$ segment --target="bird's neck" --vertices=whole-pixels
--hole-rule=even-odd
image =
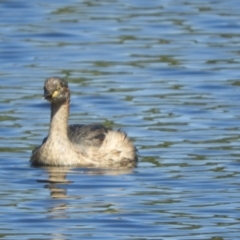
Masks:
[[[58,104],[54,103],[51,104],[51,117],[49,133],[49,137],[51,138],[58,139],[59,135],[62,138],[67,138],[68,121],[69,113],[69,101],[65,102],[67,103]]]

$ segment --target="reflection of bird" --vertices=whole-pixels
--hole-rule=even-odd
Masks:
[[[70,97],[70,92],[66,81],[57,77],[47,78],[44,87],[44,98],[51,103],[51,119],[49,133],[48,137],[44,139],[42,145],[36,148],[33,152],[30,160],[33,165],[54,166],[84,166],[110,168],[134,167],[137,163],[137,158],[136,149],[124,132],[110,130],[99,124],[83,125],[72,125],[68,126],[68,121]]]

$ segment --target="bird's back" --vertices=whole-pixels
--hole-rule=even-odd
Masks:
[[[89,158],[94,159],[102,166],[111,167],[132,167],[136,166],[137,162],[137,153],[136,149],[131,142],[125,133],[121,131],[116,131],[106,128],[100,124],[93,124],[89,125],[70,125],[68,129],[68,136],[71,142],[78,145],[85,153]]]
[[[105,138],[108,131],[108,129],[103,126],[104,125],[99,124],[81,125],[76,124],[72,125],[69,125],[68,130],[68,134],[69,140],[75,144],[81,145],[87,147],[100,147]]]

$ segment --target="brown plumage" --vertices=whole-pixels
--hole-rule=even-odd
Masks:
[[[48,137],[44,139],[42,144],[33,151],[30,161],[33,165],[52,166],[83,166],[90,167],[113,168],[127,168],[136,166],[137,162],[137,156],[136,149],[124,132],[111,130],[106,128],[102,125],[98,124],[84,125],[68,125],[69,108],[70,98],[70,92],[66,81],[57,77],[51,77],[46,80],[44,86],[44,98],[51,103],[51,119]]]

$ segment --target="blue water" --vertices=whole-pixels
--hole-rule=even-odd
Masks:
[[[239,4],[237,0],[223,1],[129,1],[73,1],[8,1],[0,1],[0,194],[0,239],[120,239],[143,240],[147,239],[186,240],[223,240],[238,239],[240,234],[239,212],[240,204],[239,198],[240,156],[239,145],[240,123],[239,26]],[[30,152],[47,136],[50,115],[49,104],[42,99],[44,80],[51,76],[59,76],[68,80],[71,91],[71,112],[70,123],[102,123],[109,127],[126,131],[139,151],[139,166],[130,171],[79,168],[75,169],[49,168],[34,168],[29,165]]]

